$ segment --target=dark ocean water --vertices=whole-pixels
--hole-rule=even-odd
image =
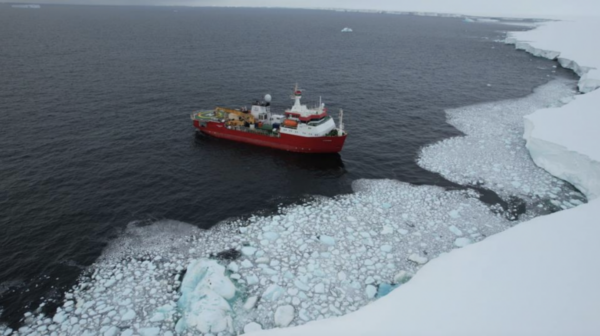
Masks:
[[[330,196],[351,192],[351,181],[361,178],[391,178],[412,183],[456,187],[438,175],[421,169],[414,163],[420,147],[460,133],[445,122],[444,109],[476,103],[521,97],[555,76],[573,76],[562,69],[552,73],[554,62],[538,59],[493,40],[504,37],[502,31],[522,29],[514,26],[464,23],[460,19],[279,9],[166,8],[136,7],[46,6],[39,10],[14,9],[0,4],[0,286],[1,319],[17,321],[24,311],[37,308],[41,297],[60,297],[60,288],[72,284],[84,266],[91,264],[101,253],[104,246],[130,222],[173,219],[208,228],[225,219],[300,201],[309,194]],[[221,105],[240,107],[270,92],[274,111],[291,106],[290,93],[296,82],[306,89],[304,102],[316,102],[321,95],[332,113],[343,107],[349,137],[341,155],[299,155],[198,136],[188,117],[193,110]],[[355,29],[353,34],[339,33],[346,25]]]

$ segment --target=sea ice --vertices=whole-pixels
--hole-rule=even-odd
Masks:
[[[202,333],[217,333],[227,331],[231,333],[233,332],[231,312],[231,307],[227,301],[221,296],[215,292],[207,288],[202,288],[195,291],[192,297],[188,298],[183,302],[188,305],[181,304],[180,308],[183,313],[181,318],[177,323],[175,329],[180,333],[186,330],[196,330]]]
[[[321,235],[319,238],[319,239],[323,244],[331,246],[335,245],[335,240],[333,237],[325,235]]]
[[[414,262],[418,264],[423,264],[427,263],[428,259],[428,258],[421,256],[420,256],[417,254],[411,254],[408,258],[409,260]]]
[[[231,307],[228,301],[234,298],[236,290],[234,285],[229,278],[225,276],[225,268],[213,260],[202,259],[198,260],[193,260],[187,268],[186,276],[181,285],[181,296],[177,304],[180,309],[183,313],[181,318],[177,323],[176,329],[180,331],[188,329],[195,329],[204,333],[216,333],[226,331],[232,332],[233,328],[232,326]]]
[[[458,236],[462,236],[463,235],[462,231],[455,226],[453,225],[452,225],[447,228],[453,233]]]
[[[375,286],[371,285],[367,285],[365,289],[365,294],[368,300],[374,298],[377,293],[377,289]]]
[[[459,247],[463,247],[468,245],[472,243],[472,242],[469,238],[461,237],[462,238],[457,238],[454,243],[455,246]]]
[[[143,328],[139,329],[139,332],[141,336],[158,336],[160,332],[160,328],[154,327],[149,327],[147,328]]]
[[[574,189],[537,166],[533,162],[522,138],[524,130],[523,117],[541,108],[562,105],[561,99],[574,97],[573,81],[561,79],[557,79],[536,89],[534,93],[524,98],[467,106],[446,111],[448,122],[464,133],[465,136],[449,138],[423,148],[417,163],[424,168],[441,174],[449,180],[467,186],[481,187],[494,191],[506,201],[515,196],[527,202],[529,211],[539,211],[535,205],[542,204],[546,214],[551,211],[547,201],[554,196],[561,200],[571,199]],[[450,210],[449,216],[454,219],[461,215],[462,208]],[[583,194],[577,197],[584,200]]]
[[[254,308],[258,300],[258,297],[256,296],[252,296],[247,299],[243,307],[244,307],[245,310],[250,310]]]
[[[257,249],[253,247],[247,246],[248,247],[243,247],[241,250],[242,254],[244,254],[246,256],[250,256],[254,255],[254,254],[257,250]]]
[[[284,294],[284,289],[281,287],[275,284],[270,284],[266,289],[262,295],[262,299],[264,300],[271,301],[275,301]]]
[[[410,279],[410,276],[406,271],[402,270],[395,275],[393,279],[393,283],[397,284],[401,284],[404,283]]]
[[[595,199],[588,204],[534,219],[468,248],[455,250],[424,266],[411,281],[356,312],[337,318],[311,322],[297,327],[264,331],[259,336],[317,336],[340,335],[351,336],[374,335],[520,335],[524,333],[528,335],[595,335],[600,328],[600,321],[592,312],[600,311],[600,292],[597,287],[600,271],[595,265],[600,248],[596,241],[600,231],[597,220],[600,215],[600,200]],[[561,264],[561,272],[556,272],[556,264]],[[482,305],[482,300],[494,303]]]
[[[286,306],[281,306],[277,308],[274,314],[274,321],[276,326],[281,327],[286,327],[291,323],[294,318],[295,310],[293,306],[289,305],[284,305]]]
[[[244,334],[245,334],[262,330],[262,329],[261,325],[255,322],[251,322],[244,326],[244,330],[243,328]]]
[[[266,329],[277,327],[273,313],[280,307],[293,305],[295,310],[288,325],[297,325],[320,318],[347,314],[365,305],[377,296],[379,286],[384,293],[387,284],[404,282],[408,277],[397,277],[399,269],[413,275],[422,265],[407,259],[413,253],[421,262],[453,249],[456,235],[450,231],[449,226],[475,228],[482,235],[471,239],[475,242],[515,224],[495,214],[477,199],[478,195],[468,191],[447,191],[439,187],[417,186],[390,180],[374,181],[360,180],[353,183],[354,193],[330,198],[318,198],[299,205],[282,208],[273,216],[251,216],[248,220],[235,219],[205,231],[180,223],[161,221],[149,226],[129,228],[127,234],[115,241],[100,260],[90,268],[90,273],[81,280],[61,309],[63,324],[53,323],[63,335],[81,335],[85,329],[98,330],[103,326],[115,326],[139,335],[143,328],[160,328],[161,332],[174,331],[196,335],[202,333],[220,333],[225,336],[241,333],[249,323],[256,322]],[[259,250],[249,251],[236,260],[219,260],[200,258],[228,251],[258,246],[268,232],[278,233],[277,239]],[[131,320],[121,321],[121,315],[130,310],[136,313]],[[452,218],[447,213],[460,208],[460,218]],[[343,232],[331,244],[332,232]],[[382,203],[390,203],[390,208],[380,212]],[[93,309],[98,320],[91,320],[88,315]],[[104,286],[111,278],[117,280],[111,287]],[[380,234],[387,227],[393,228],[388,234]]]

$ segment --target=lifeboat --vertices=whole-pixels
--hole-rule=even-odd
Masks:
[[[289,119],[285,119],[283,123],[284,126],[290,128],[297,128],[298,124],[299,123],[295,120]]]

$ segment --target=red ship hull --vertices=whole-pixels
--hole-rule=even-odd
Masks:
[[[194,120],[194,126],[203,133],[215,137],[266,147],[294,152],[307,153],[339,153],[342,149],[347,135],[340,136],[312,137],[303,137],[286,134],[280,134],[276,137],[255,133],[241,131],[233,129],[229,129],[222,123],[209,121],[201,124],[198,120]]]

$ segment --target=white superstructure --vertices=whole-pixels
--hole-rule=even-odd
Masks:
[[[322,137],[336,130],[336,134],[344,134],[342,129],[337,130],[335,122],[331,117],[327,115],[327,110],[324,103],[320,101],[318,106],[311,108],[301,103],[302,92],[296,84],[292,98],[294,102],[293,106],[285,111],[285,115],[272,114],[270,108],[271,97],[268,93],[262,102],[256,101],[248,112],[258,121],[264,124],[270,124],[275,128],[279,128],[280,133],[306,137]]]

